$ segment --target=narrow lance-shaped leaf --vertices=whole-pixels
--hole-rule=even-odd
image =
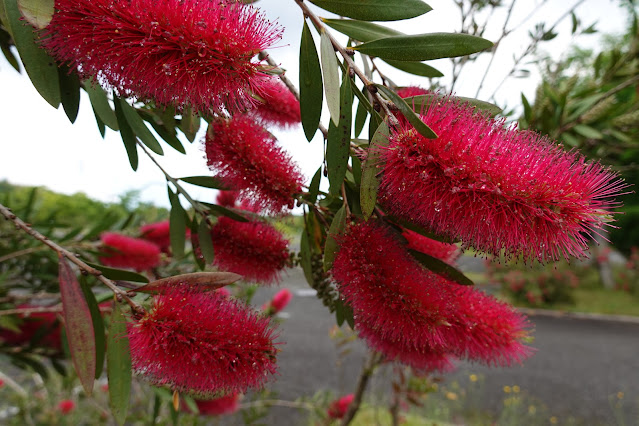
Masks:
[[[109,104],[108,97],[102,88],[96,83],[89,81],[85,81],[83,84],[84,89],[88,95],[97,118],[108,127],[115,131],[119,130],[117,119],[113,110]]]
[[[382,38],[400,35],[403,35],[403,33],[393,29],[369,22],[356,20],[338,19],[328,19],[322,18],[323,22],[332,28],[346,35],[355,40],[362,42],[366,42]]]
[[[112,268],[101,265],[88,262],[85,261],[88,265],[98,270],[107,278],[113,280],[123,281],[140,282],[148,283],[148,278],[143,275],[128,270],[124,270]]]
[[[420,0],[311,0],[311,2],[321,8],[341,16],[367,21],[393,21],[413,18],[424,14],[433,9],[429,5]]]
[[[376,204],[378,190],[380,182],[377,176],[379,170],[380,152],[379,148],[388,145],[389,131],[388,125],[383,121],[376,131],[371,141],[367,156],[362,168],[362,177],[360,195],[360,202],[363,215],[366,220],[370,217]]]
[[[329,271],[332,267],[335,256],[338,249],[338,245],[335,238],[339,235],[343,233],[346,225],[346,213],[343,205],[336,213],[329,229],[324,250],[324,270]]]
[[[170,215],[170,225],[169,229],[172,255],[176,258],[180,258],[184,256],[184,250],[186,234],[186,213],[180,203],[178,195],[169,188],[167,186],[171,208]]]
[[[220,180],[214,177],[210,176],[192,176],[188,177],[177,178],[180,180],[188,183],[194,185],[202,187],[209,188],[225,190],[229,189],[228,186],[224,185]]]
[[[9,27],[17,49],[26,71],[33,85],[43,98],[54,108],[58,108],[61,99],[58,72],[58,68],[53,58],[46,53],[36,42],[34,28],[30,25],[26,25],[21,19],[22,15],[18,7],[17,0],[3,0],[7,19],[6,23]]]
[[[199,286],[203,289],[210,290],[214,290],[233,283],[241,279],[243,276],[230,272],[195,272],[197,273],[182,274],[156,280],[144,286],[135,289],[132,291],[148,293],[156,293],[160,291],[164,288],[182,285],[195,285]]]
[[[133,131],[127,121],[122,110],[122,104],[126,102],[117,98],[114,98],[115,112],[121,137],[132,169],[136,172],[138,165],[137,140]]]
[[[341,88],[340,100],[340,112],[338,125],[329,124],[326,153],[326,158],[329,182],[330,187],[329,192],[332,194],[338,194],[347,171],[350,149],[352,114],[352,105],[353,97],[351,89],[351,80],[347,73],[345,73]]]
[[[394,36],[371,41],[352,48],[366,55],[379,57],[385,60],[412,61],[420,61],[462,56],[482,51],[493,46],[492,42],[482,38],[466,34],[450,33],[432,33],[428,34]]]
[[[85,391],[88,395],[92,394],[96,368],[96,350],[94,329],[90,311],[79,283],[75,274],[65,257],[59,254],[59,275],[60,293],[62,302],[64,323],[71,356],[76,372]]]
[[[128,104],[124,99],[120,99],[119,105],[121,108],[123,114],[134,133],[149,149],[159,155],[163,155],[163,150],[159,143],[155,137],[144,123],[144,122],[137,112],[135,108]]]
[[[299,82],[300,94],[300,104],[301,120],[305,135],[308,141],[312,139],[319,126],[323,100],[323,94],[322,73],[316,47],[310,30],[305,20],[302,33],[300,48]]]
[[[461,272],[452,266],[441,260],[421,252],[413,250],[409,250],[410,254],[427,269],[443,277],[462,285],[474,285],[473,281],[468,278]]]
[[[202,254],[207,265],[208,264],[212,264],[214,257],[214,249],[211,235],[211,231],[205,219],[202,219],[199,225],[198,231],[197,233]]]
[[[320,184],[322,175],[322,167],[320,166],[313,177],[309,186],[308,200],[311,204],[315,204],[319,191]]]
[[[469,104],[479,109],[488,112],[492,117],[502,112],[502,109],[492,103],[472,98],[452,96],[451,99]],[[421,113],[427,109],[433,100],[442,98],[442,95],[431,94],[426,95],[421,95],[405,98],[404,101],[409,105],[413,105],[414,111]]]
[[[338,125],[339,121],[340,107],[340,89],[338,63],[333,46],[327,33],[324,30],[321,35],[320,52],[321,50],[321,65],[324,83],[324,88],[328,107],[331,119],[334,125]]]
[[[431,66],[420,62],[409,61],[405,61],[385,60],[385,62],[393,67],[405,72],[415,75],[431,78],[442,77],[443,73]]]
[[[375,84],[376,87],[397,106],[400,111],[413,127],[424,137],[432,139],[437,138],[436,133],[426,125],[407,103],[404,99],[403,99],[392,90],[383,85]]]
[[[120,307],[116,302],[112,313],[109,328],[107,346],[107,373],[109,388],[109,405],[116,421],[121,425],[125,422],[127,415],[129,404],[131,384],[131,358],[125,318]]]
[[[365,104],[360,101],[357,108],[356,113],[355,123],[354,136],[357,137],[360,135],[365,125],[368,114]]]
[[[91,315],[95,339],[96,355],[96,360],[95,379],[99,378],[103,370],[105,351],[106,349],[104,323],[96,298],[86,280],[85,277],[81,277],[81,281],[80,284]]]
[[[75,72],[70,72],[67,66],[61,66],[59,73],[59,80],[61,95],[61,101],[64,110],[71,123],[74,123],[78,115],[80,100],[80,82],[79,78]]]

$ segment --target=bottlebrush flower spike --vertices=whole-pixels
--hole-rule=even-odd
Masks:
[[[405,229],[402,234],[408,240],[408,248],[424,253],[441,260],[453,266],[461,254],[461,250],[455,245],[442,242],[426,237],[410,230]]]
[[[490,364],[506,365],[526,357],[530,351],[521,342],[527,335],[525,319],[508,306],[470,287],[458,285],[425,269],[412,258],[406,249],[389,229],[372,221],[351,226],[339,242],[340,246],[333,265],[332,273],[340,292],[352,308],[356,319],[356,329],[369,345],[385,354],[389,359],[400,361],[422,370],[433,367],[433,355],[450,354],[457,357],[480,361]]]
[[[140,229],[141,238],[151,242],[158,246],[164,253],[168,253],[170,250],[170,224],[168,220],[149,224],[142,226]]]
[[[150,269],[157,266],[160,261],[160,248],[151,242],[136,238],[129,237],[121,234],[110,232],[106,232],[101,235],[101,239],[103,244],[102,253],[104,255],[99,258],[102,264],[118,268],[130,268],[139,271]]]
[[[260,95],[265,101],[258,104],[250,113],[255,116],[265,123],[269,124],[282,128],[287,128],[299,124],[301,120],[300,105],[297,99],[280,79],[276,77],[269,77],[265,79]]]
[[[42,44],[58,61],[68,64],[84,78],[94,77],[98,81],[107,83],[124,96],[134,96],[140,100],[152,99],[163,105],[185,106],[190,105],[201,111],[228,109],[234,111],[252,107],[256,102],[251,96],[252,91],[260,95],[265,74],[260,71],[260,62],[252,60],[259,51],[268,48],[281,38],[282,28],[270,22],[255,8],[230,0],[100,0],[83,1],[57,0],[55,13],[45,32]]]
[[[3,328],[0,328],[0,342],[10,346],[15,346],[30,345],[52,349],[56,352],[62,352],[61,328],[61,324],[58,320],[58,314],[54,312],[35,312],[28,315],[20,314],[22,321],[19,325],[19,331],[15,331]],[[17,306],[18,309],[41,308],[41,305],[23,304]],[[37,333],[41,337],[32,342]]]
[[[349,394],[331,402],[327,410],[327,414],[329,418],[335,419],[339,419],[343,418],[346,414],[350,405],[354,399],[354,394]]]
[[[238,199],[239,194],[237,191],[227,190],[223,190],[218,193],[216,200],[216,204],[224,207],[231,208],[236,207],[237,197]]]
[[[267,303],[262,306],[262,310],[268,312],[268,314],[272,315],[276,314],[284,309],[292,299],[293,296],[290,290],[286,289],[283,289],[276,293],[273,297],[271,301]]]
[[[198,287],[185,285],[169,288],[155,297],[152,309],[140,319],[128,326],[133,369],[152,383],[161,386],[168,386],[174,390],[206,395],[221,392],[243,392],[249,388],[261,388],[269,375],[276,373],[275,356],[277,352],[274,331],[268,318],[263,316],[234,300],[215,291],[203,292]]]
[[[586,256],[588,238],[612,221],[611,209],[620,205],[611,199],[627,186],[612,172],[595,163],[587,163],[584,157],[574,151],[566,152],[546,138],[529,131],[518,131],[515,127],[505,128],[502,120],[495,120],[466,104],[445,98],[433,103],[421,118],[440,136],[436,139],[425,139],[409,125],[404,125],[390,136],[389,146],[380,153],[383,162],[379,198],[388,213],[427,228],[438,234],[460,239],[463,244],[497,255],[503,254],[507,257],[521,255],[524,260],[535,259],[543,261]]]
[[[278,274],[287,266],[289,257],[288,242],[279,231],[270,225],[262,222],[239,222],[226,217],[220,217],[212,229],[211,233],[215,255],[214,264],[223,270],[240,274],[247,280],[268,284],[278,281]]]
[[[416,86],[409,86],[405,87],[397,88],[396,92],[400,97],[405,98],[422,95],[425,95],[429,93],[429,91],[420,87]]]
[[[293,208],[295,194],[301,191],[303,177],[288,155],[277,145],[273,136],[249,117],[244,115],[237,115],[230,119],[217,118],[211,123],[205,141],[205,151],[209,168],[214,171],[230,186],[241,191],[241,198],[248,199],[258,208],[280,213],[284,207]]]
[[[200,415],[209,416],[215,416],[233,414],[239,410],[239,393],[233,393],[233,394],[220,397],[209,400],[194,399]]]
[[[75,408],[75,403],[71,400],[63,400],[58,403],[58,410],[64,415],[71,413]]]

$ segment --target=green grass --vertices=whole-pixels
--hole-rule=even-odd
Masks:
[[[570,305],[560,304],[551,308],[573,312],[581,312],[607,314],[639,316],[639,298],[625,292],[612,290],[600,289],[578,289],[574,291],[575,305]]]

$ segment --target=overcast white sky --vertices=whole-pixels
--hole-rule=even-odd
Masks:
[[[132,189],[141,190],[141,199],[168,206],[164,177],[141,152],[138,172],[131,171],[119,134],[108,130],[105,140],[100,137],[87,96],[83,93],[78,119],[72,126],[61,107],[56,111],[40,97],[24,74],[19,74],[0,56],[0,180],[6,179],[15,184],[44,186],[63,193],[84,192],[102,201],[117,201],[119,194]],[[277,20],[287,30],[279,47],[270,51],[274,59],[282,64],[292,81],[297,82],[299,41],[302,25],[302,14],[291,0],[261,0],[255,4],[264,9],[268,18]],[[542,20],[552,23],[576,1],[550,0],[520,29],[504,41],[499,52],[480,98],[489,96],[511,67],[513,53],[517,53],[528,44],[527,31]],[[452,0],[427,0],[434,10],[418,18],[388,24],[406,33],[453,32],[459,28],[459,16]],[[300,129],[275,133],[309,179],[321,163],[322,147],[319,135],[309,144]],[[598,21],[597,27],[601,33],[619,33],[625,28],[624,15],[617,7],[617,2],[608,0],[587,0],[579,9],[578,14],[585,25]],[[185,140],[188,155],[181,155],[164,143],[165,156],[157,159],[174,177],[209,174],[198,139],[192,145]],[[532,99],[539,76],[534,72],[529,79],[511,79],[498,91],[497,98],[512,105],[518,104],[521,91]],[[455,91],[457,95],[473,97],[487,61],[487,57],[478,61],[474,68],[465,70]],[[561,36],[544,46],[555,57],[565,52],[570,43],[570,19],[559,27]],[[511,19],[512,24],[520,22],[541,2],[520,0]],[[397,71],[387,73],[395,82],[402,85],[428,85],[427,80]],[[487,33],[485,37],[494,40],[503,23],[505,10],[493,17],[495,31]],[[191,186],[193,195],[205,201],[212,201],[212,192]],[[595,47],[599,36],[585,36],[577,40],[579,45]],[[449,76],[448,60],[437,60],[430,63]],[[326,113],[322,122],[328,124]],[[325,12],[317,12],[323,16],[330,16]]]

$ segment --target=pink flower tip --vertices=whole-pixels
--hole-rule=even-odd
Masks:
[[[239,405],[240,393],[233,393],[228,395],[206,400],[207,399],[195,399],[195,403],[198,409],[200,415],[207,416],[216,416],[233,414],[239,410]]]
[[[129,268],[138,271],[148,270],[159,265],[160,261],[160,248],[155,244],[145,240],[126,236],[118,233],[110,232],[106,232],[101,235],[101,239],[103,244],[102,255],[99,259],[104,265],[119,268]]]
[[[269,77],[265,79],[260,95],[264,102],[259,103],[254,110],[250,113],[266,124],[270,124],[282,128],[286,128],[297,125],[301,122],[300,105],[297,99],[280,79],[276,77]]]
[[[170,250],[170,222],[167,220],[165,221],[158,222],[145,225],[140,228],[140,236],[141,238],[157,245],[164,253],[168,253]]]
[[[327,410],[327,414],[329,418],[335,419],[339,419],[343,418],[346,414],[350,405],[354,399],[354,394],[349,394],[338,399],[333,401],[329,406]]]
[[[293,295],[291,291],[287,289],[283,289],[274,295],[271,301],[263,306],[262,310],[267,312],[272,315],[276,314],[284,309],[292,299]]]
[[[58,403],[58,409],[61,413],[65,415],[71,413],[75,408],[75,403],[71,400],[63,400]]]

